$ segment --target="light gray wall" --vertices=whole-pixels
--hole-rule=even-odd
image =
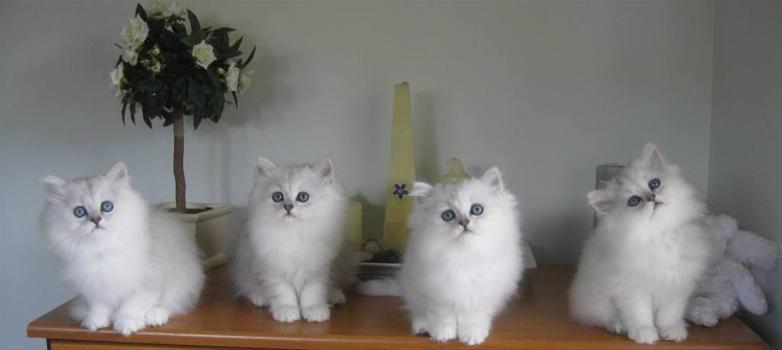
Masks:
[[[743,228],[757,232],[780,242],[782,238],[782,1],[723,1],[716,2],[715,16],[713,92],[709,173],[709,196],[713,211],[728,213],[736,217]],[[746,315],[745,319],[778,349],[782,346],[782,270],[778,266],[768,284],[771,313],[761,317]]]
[[[404,80],[411,82],[415,122],[418,171],[424,177],[435,178],[449,157],[458,156],[469,166],[499,165],[510,188],[522,198],[528,239],[543,262],[574,261],[581,242],[591,225],[591,211],[585,203],[585,193],[593,187],[595,164],[628,160],[638,155],[645,141],[659,142],[667,156],[682,164],[689,178],[706,188],[711,98],[713,7],[709,1],[607,1],[467,3],[421,2],[187,2],[208,23],[230,24],[246,34],[245,44],[257,43],[256,84],[240,101],[240,110],[227,109],[221,125],[204,124],[197,134],[188,133],[186,155],[190,200],[223,201],[242,206],[249,187],[251,162],[260,153],[278,162],[309,161],[326,155],[335,158],[339,178],[349,194],[361,193],[372,206],[367,231],[376,231],[386,178],[392,84]],[[106,76],[116,58],[117,34],[132,14],[135,2],[38,2],[0,2],[0,84],[0,133],[2,254],[0,348],[40,348],[43,342],[24,339],[24,324],[73,294],[58,278],[56,262],[46,251],[36,228],[36,217],[44,199],[39,179],[50,172],[70,178],[106,170],[114,161],[126,160],[137,187],[151,201],[170,200],[173,190],[170,174],[170,129],[123,126]]]

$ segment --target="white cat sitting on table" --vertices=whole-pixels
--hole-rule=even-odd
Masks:
[[[145,327],[165,324],[172,315],[186,313],[196,304],[203,284],[204,277],[197,248],[193,239],[179,221],[157,208],[151,208],[132,187],[125,164],[117,163],[105,174],[67,181],[50,175],[44,179],[47,192],[47,201],[41,216],[43,231],[54,253],[62,260],[64,277],[80,293],[71,313],[87,329],[94,330],[112,325],[115,330],[127,336]]]
[[[280,322],[293,322],[302,319],[312,322],[321,322],[330,319],[330,305],[344,303],[346,299],[343,290],[355,280],[355,267],[346,240],[345,221],[347,201],[335,179],[334,164],[329,158],[312,165],[275,166],[269,159],[258,157],[254,179],[255,183],[249,199],[247,228],[239,238],[231,270],[239,292],[257,306],[268,306],[273,318]]]
[[[687,304],[696,285],[708,266],[718,258],[721,251],[718,241],[704,224],[703,218],[707,211],[704,200],[696,189],[683,178],[678,167],[665,162],[656,145],[647,144],[640,158],[632,162],[605,188],[589,193],[588,200],[600,217],[595,233],[587,239],[570,294],[570,311],[573,318],[581,323],[603,327],[612,332],[622,334],[639,343],[653,344],[661,337],[667,340],[684,341],[688,334],[684,317]]]

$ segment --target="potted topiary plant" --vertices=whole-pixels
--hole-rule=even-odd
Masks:
[[[235,29],[224,27],[213,28],[202,27],[196,15],[177,2],[167,3],[158,2],[148,10],[138,4],[134,16],[119,34],[123,42],[117,45],[122,51],[109,77],[117,90],[116,96],[122,101],[121,117],[124,125],[128,114],[131,122],[135,124],[138,108],[143,122],[151,129],[153,119],[161,119],[164,127],[173,126],[174,141],[173,154],[173,170],[175,182],[175,202],[161,204],[175,211],[182,220],[190,225],[205,255],[205,264],[211,266],[224,262],[223,243],[230,206],[223,204],[187,203],[183,157],[184,151],[184,126],[186,117],[191,117],[195,130],[205,118],[218,123],[226,104],[233,104],[238,107],[237,95],[246,91],[250,84],[252,71],[245,68],[254,56],[255,47],[245,60],[240,49],[242,38],[230,43],[229,34]],[[225,100],[227,96],[232,97],[232,101]]]

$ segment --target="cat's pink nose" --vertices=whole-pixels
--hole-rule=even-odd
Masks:
[[[468,225],[470,222],[470,220],[466,218],[462,219],[461,218],[458,222],[462,227],[466,229]]]
[[[646,200],[649,202],[655,202],[656,198],[655,194],[650,194],[652,195],[647,196]]]
[[[289,213],[290,213],[290,212],[293,208],[293,204],[289,203],[285,203],[287,204],[283,204],[285,205],[283,206],[285,210]]]

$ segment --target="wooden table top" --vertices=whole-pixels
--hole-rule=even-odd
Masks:
[[[216,347],[243,347],[315,349],[419,349],[468,348],[455,340],[444,345],[432,342],[426,336],[411,336],[408,319],[399,298],[381,297],[349,296],[347,304],[333,309],[331,320],[324,323],[309,323],[302,321],[287,324],[274,322],[265,309],[256,308],[244,299],[233,298],[231,283],[225,265],[210,271],[207,286],[198,308],[188,315],[173,317],[165,326],[145,329],[129,337],[124,337],[108,328],[93,332],[83,329],[67,315],[67,302],[30,323],[26,329],[29,337],[65,340]],[[479,348],[512,349],[622,349],[650,347],[637,345],[624,337],[611,334],[601,329],[581,326],[568,320],[566,295],[573,273],[573,267],[568,265],[545,265],[527,272],[520,297],[515,299],[506,311],[495,320],[490,336]],[[712,328],[690,326],[690,339],[681,343],[660,341],[653,347],[663,349],[767,349],[766,344],[751,330],[733,316]]]

